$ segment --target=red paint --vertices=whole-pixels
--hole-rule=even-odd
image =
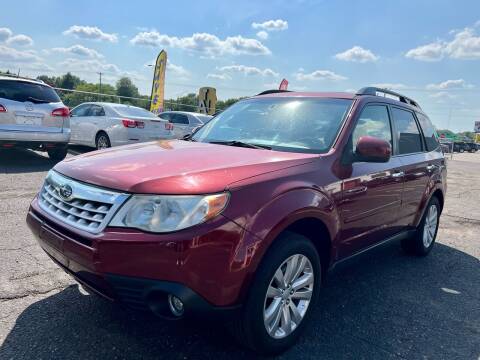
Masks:
[[[399,106],[399,102],[386,98],[338,93],[278,93],[259,97],[291,97],[306,96],[355,98],[354,105],[332,149],[326,154],[299,154],[181,141],[164,141],[128,146],[82,155],[59,163],[54,169],[69,177],[100,186],[135,193],[174,194],[202,194],[229,191],[232,196],[223,214],[206,223],[171,234],[149,234],[137,230],[109,228],[96,235],[68,227],[44,213],[33,199],[27,222],[44,249],[71,268],[88,273],[102,286],[109,287],[102,280],[105,273],[179,282],[189,287],[214,305],[223,306],[241,303],[263,255],[274,243],[278,234],[301,219],[314,219],[323,225],[328,233],[320,235],[330,243],[327,257],[330,265],[404,229],[417,226],[430,196],[438,189],[444,195],[446,188],[446,168],[442,151],[437,151],[398,156],[381,141],[365,139],[360,147],[366,155],[381,155],[391,158],[386,162],[361,162],[345,163],[342,156],[361,110],[367,103],[378,102]],[[405,177],[391,176],[399,171],[405,172]],[[437,167],[432,172],[426,169],[432,164]],[[408,105],[402,105],[408,109],[416,109]]]

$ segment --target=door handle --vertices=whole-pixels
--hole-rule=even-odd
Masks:
[[[396,172],[392,173],[391,177],[394,178],[400,178],[404,176],[406,174],[402,171],[398,171],[400,172]]]

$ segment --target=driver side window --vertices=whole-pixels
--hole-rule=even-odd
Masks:
[[[353,151],[356,152],[356,145],[361,136],[370,136],[382,139],[388,141],[393,147],[392,134],[389,115],[387,107],[383,105],[369,105],[364,108],[355,126],[352,137]]]

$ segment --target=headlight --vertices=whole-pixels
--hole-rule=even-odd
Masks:
[[[157,233],[177,231],[183,229],[202,223],[220,214],[227,204],[229,197],[228,193],[208,195],[188,195],[184,196],[180,195],[176,196],[161,195],[157,196],[141,195],[132,196],[124,205],[110,222],[110,226],[127,227],[136,228]]]

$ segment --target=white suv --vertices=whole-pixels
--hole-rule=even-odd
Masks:
[[[67,147],[70,137],[69,109],[64,105],[53,88],[40,81],[23,78],[0,76],[0,146],[4,148],[22,147],[34,150],[47,151],[50,158],[56,161],[63,160],[67,154]]]
[[[165,120],[159,118],[152,113],[142,108],[126,105],[113,103],[93,102],[81,104],[71,110],[71,126],[72,132],[71,143],[93,147],[100,149],[127,144],[150,141],[160,139],[169,139],[173,138],[173,126]]]

